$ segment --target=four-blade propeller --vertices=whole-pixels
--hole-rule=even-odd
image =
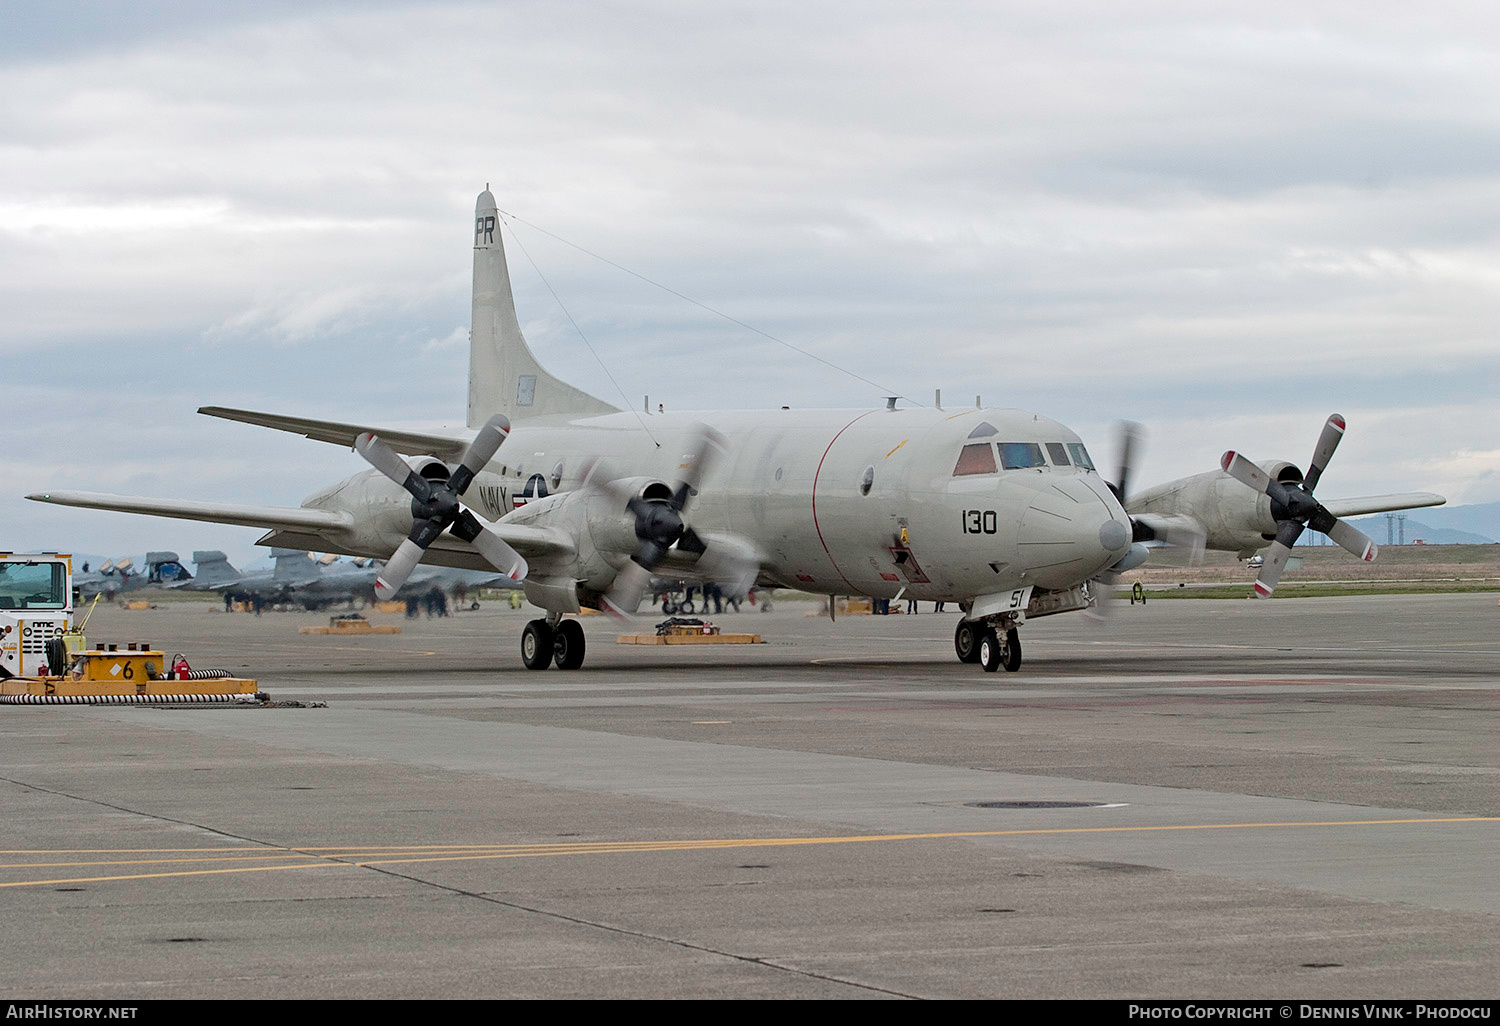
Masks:
[[[1271,512],[1277,523],[1275,539],[1267,550],[1262,568],[1254,587],[1255,597],[1270,598],[1283,572],[1292,547],[1307,527],[1325,534],[1337,544],[1365,561],[1373,561],[1379,549],[1362,532],[1334,516],[1313,497],[1313,491],[1344,434],[1345,422],[1342,416],[1334,413],[1325,424],[1308,470],[1301,484],[1278,482],[1259,467],[1234,451],[1226,452],[1221,461],[1222,468],[1237,480],[1272,499]]]
[[[407,540],[403,541],[375,581],[376,598],[385,599],[396,593],[419,563],[425,550],[447,529],[474,548],[493,566],[516,582],[525,578],[529,569],[523,557],[458,502],[477,474],[494,456],[509,432],[509,420],[497,414],[482,427],[458,466],[445,481],[434,482],[425,479],[373,433],[363,433],[356,439],[355,448],[370,464],[413,496],[411,509],[414,522]]]
[[[629,498],[624,507],[634,518],[634,528],[639,547],[600,600],[605,611],[621,619],[635,614],[653,573],[674,545],[680,551],[699,554],[699,564],[712,578],[725,582],[737,593],[752,584],[759,565],[747,551],[739,551],[730,539],[702,538],[683,520],[683,509],[715,461],[727,450],[726,438],[709,426],[698,422],[690,427],[679,468],[680,476],[670,496],[664,499]]]

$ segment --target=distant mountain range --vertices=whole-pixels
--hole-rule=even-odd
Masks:
[[[1429,544],[1490,544],[1500,540],[1500,501],[1482,504],[1425,508],[1407,511],[1403,534],[1408,544],[1419,539]],[[1387,544],[1388,524],[1384,514],[1350,520],[1378,544]]]

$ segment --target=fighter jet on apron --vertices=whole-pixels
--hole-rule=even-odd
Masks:
[[[1019,410],[899,408],[706,412],[636,416],[584,393],[546,372],[526,344],[516,316],[495,201],[488,189],[478,197],[473,232],[473,295],[467,433],[439,434],[208,406],[201,413],[291,432],[354,449],[372,467],[309,496],[299,509],[54,491],[29,497],[61,504],[266,528],[261,544],[387,559],[376,591],[395,596],[419,562],[496,571],[521,584],[529,601],[543,612],[522,632],[522,661],[530,669],[579,667],[584,662],[585,636],[575,614],[587,606],[625,617],[634,614],[653,575],[719,583],[728,594],[756,585],[821,593],[952,602],[964,613],[955,630],[955,653],[965,662],[1015,671],[1022,661],[1018,629],[1029,618],[1091,608],[1099,580],[1145,561],[1148,540],[1191,535],[1217,547],[1219,526],[1235,524],[1289,546],[1293,524],[1318,526],[1329,509],[1349,513],[1397,507],[1320,506],[1310,498],[1311,483],[1268,470],[1281,495],[1240,474],[1259,494],[1220,471],[1207,489],[1186,478],[1187,500],[1174,506],[1166,485],[1133,517],[1073,431],[1055,420]],[[1422,505],[1438,496],[1403,496],[1404,505]]]

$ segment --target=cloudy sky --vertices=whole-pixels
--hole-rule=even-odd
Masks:
[[[5,2],[0,5],[0,352],[5,372],[0,546],[122,554],[219,547],[248,562],[258,532],[39,505],[20,496],[50,487],[286,504],[364,465],[341,448],[195,415],[197,405],[232,405],[341,420],[463,423],[474,197],[488,182],[503,210],[877,383],[832,371],[518,223],[508,244],[523,328],[548,369],[617,405],[638,406],[644,393],[674,409],[874,406],[884,393],[1018,407],[1062,419],[1112,462],[1116,419],[1141,420],[1149,432],[1140,485],[1213,468],[1224,448],[1305,464],[1326,415],[1343,412],[1350,429],[1320,491],[1330,497],[1413,489],[1444,492],[1454,504],[1500,500],[1500,9],[1489,3],[916,3],[276,2]],[[534,259],[625,393],[622,398],[529,263]]]

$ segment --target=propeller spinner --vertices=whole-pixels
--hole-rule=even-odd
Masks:
[[[447,529],[474,548],[493,566],[516,582],[524,579],[529,569],[523,557],[458,502],[480,470],[490,462],[509,433],[509,419],[496,414],[481,429],[446,482],[432,482],[421,476],[373,433],[365,432],[356,439],[355,448],[370,464],[413,496],[412,511],[414,522],[407,539],[402,542],[375,582],[376,597],[386,599],[397,593],[419,562],[426,549]]]
[[[1341,415],[1333,414],[1328,419],[1319,438],[1309,469],[1301,484],[1279,482],[1253,463],[1234,451],[1226,452],[1221,461],[1222,468],[1240,482],[1272,499],[1271,513],[1277,522],[1275,539],[1269,548],[1254,588],[1255,598],[1270,598],[1283,572],[1292,547],[1307,527],[1325,534],[1337,544],[1365,561],[1373,561],[1378,553],[1378,547],[1362,532],[1334,516],[1313,497],[1313,491],[1344,434],[1346,423]]]

